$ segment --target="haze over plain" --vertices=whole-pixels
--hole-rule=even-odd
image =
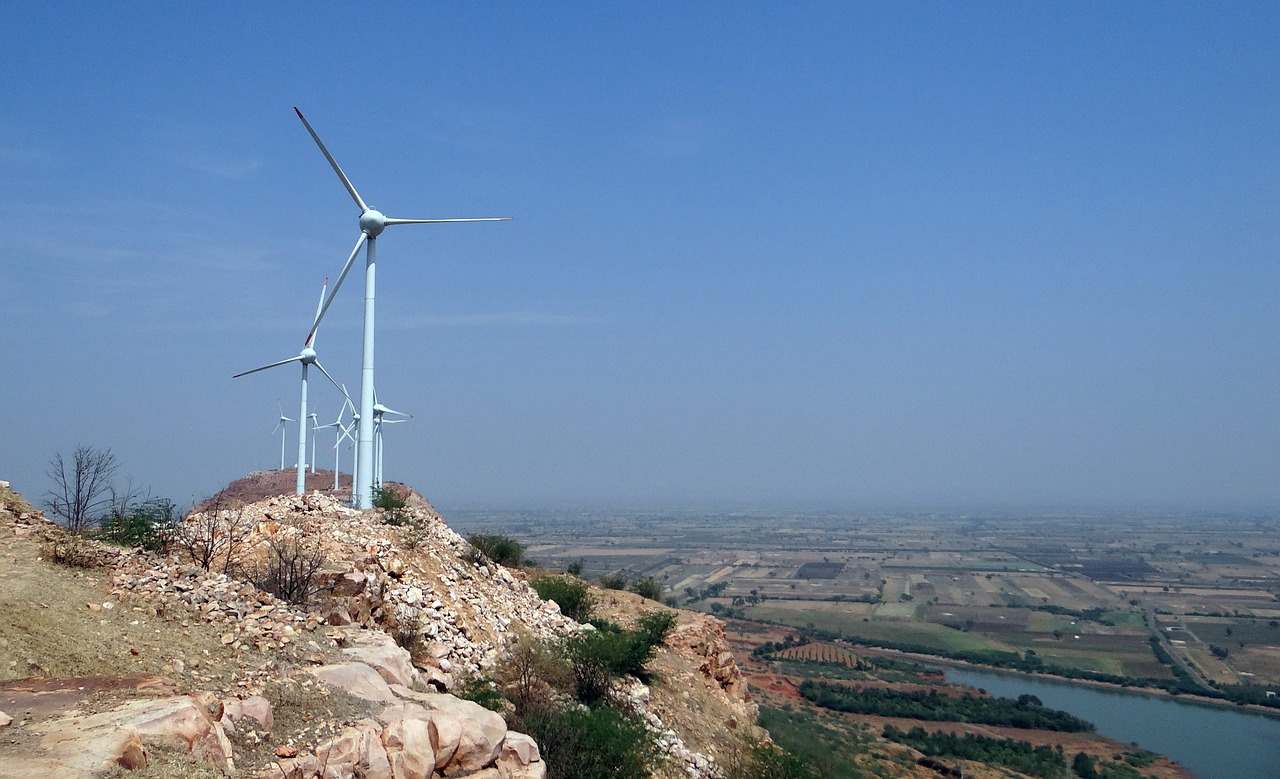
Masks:
[[[84,443],[113,447],[127,473],[180,502],[209,493],[244,472],[278,466],[277,404],[296,416],[297,371],[282,369],[233,381],[231,374],[298,353],[322,278],[336,274],[354,239],[357,213],[291,110],[300,106],[371,206],[402,217],[515,216],[513,223],[402,228],[380,243],[378,386],[380,399],[417,417],[387,433],[387,477],[411,483],[441,506],[1094,506],[1248,510],[1280,507],[1280,165],[1280,12],[1274,4],[685,4],[571,4],[343,7],[11,6],[0,12],[0,255],[4,279],[1,477],[36,498],[50,454]],[[360,279],[351,278],[319,334],[320,359],[355,392],[359,381]],[[338,412],[337,392],[311,384],[322,424]]]

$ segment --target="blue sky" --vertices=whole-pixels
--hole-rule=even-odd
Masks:
[[[293,366],[232,381],[230,375],[298,352],[323,278],[336,275],[357,235],[355,207],[291,110],[299,105],[370,205],[400,217],[513,216],[511,223],[394,228],[379,243],[378,389],[381,401],[416,415],[387,433],[387,477],[411,482],[445,509],[451,506],[1095,506],[1241,510],[1280,508],[1280,10],[1272,3],[994,3],[129,4],[72,3],[0,9],[0,290],[1,389],[8,411],[0,440],[0,475],[33,498],[45,490],[48,457],[82,443],[111,447],[134,479],[185,503],[249,471],[278,466],[277,405],[296,416],[298,372]],[[361,278],[352,273],[320,332],[320,360],[355,391],[359,381]],[[311,385],[323,422],[338,412],[337,392]]]

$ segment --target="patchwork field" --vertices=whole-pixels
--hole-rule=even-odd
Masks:
[[[914,644],[940,651],[1030,652],[1049,664],[1119,676],[1165,679],[1172,673],[1147,643],[1154,636],[1216,683],[1280,684],[1280,519],[1272,517],[1084,516],[744,513],[720,515],[690,512],[597,515],[581,512],[463,512],[450,520],[467,531],[514,534],[544,566],[561,568],[580,561],[584,576],[654,576],[672,604],[874,641]],[[1164,630],[1179,621],[1187,636],[1174,636]],[[1147,626],[1148,615],[1159,615],[1159,631]]]

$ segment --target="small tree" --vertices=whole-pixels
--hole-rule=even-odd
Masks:
[[[109,449],[99,449],[88,446],[80,446],[75,451],[70,463],[65,461],[61,452],[57,452],[50,461],[47,473],[55,486],[45,494],[45,505],[49,511],[64,522],[68,530],[74,533],[81,533],[91,528],[96,522],[113,505],[113,481],[119,464]]]

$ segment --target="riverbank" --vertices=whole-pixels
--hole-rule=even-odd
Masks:
[[[927,654],[864,645],[844,639],[837,639],[831,642],[846,646],[868,655],[911,660],[930,665],[973,670],[1047,681],[1092,687],[1111,691],[1149,696],[1227,710],[1248,712],[1280,721],[1280,709],[1250,704],[1241,704],[1200,695],[1184,693],[1175,694],[1165,689],[1135,685],[1120,685],[1096,680],[1063,676],[1038,672],[1030,672]]]

